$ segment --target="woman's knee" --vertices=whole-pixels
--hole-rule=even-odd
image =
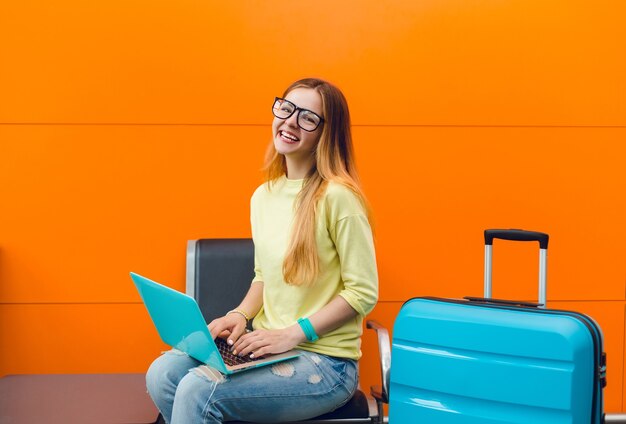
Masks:
[[[152,362],[146,373],[146,383],[148,390],[151,394],[161,385],[160,383],[161,377],[163,373],[163,361],[160,359],[163,357],[159,357]]]
[[[165,353],[154,360],[150,366],[146,374],[146,382],[148,390],[152,395],[167,388],[174,388],[178,383],[188,372],[192,368],[196,366],[197,362],[182,352],[172,350]]]
[[[211,399],[217,387],[226,381],[225,377],[217,371],[204,365],[201,365],[190,370],[179,382],[176,390],[174,404],[174,411],[173,415],[178,418],[181,422],[190,422],[197,421],[198,417],[202,417],[203,422],[222,422],[222,413],[215,408]]]

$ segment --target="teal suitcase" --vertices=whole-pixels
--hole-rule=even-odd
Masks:
[[[601,330],[594,320],[584,314],[543,308],[546,297],[547,234],[517,230],[485,230],[485,297],[460,300],[423,297],[412,299],[404,304],[394,323],[389,398],[389,419],[392,424],[414,423],[425,424],[530,424],[598,424],[604,422],[603,405],[603,389],[606,384],[606,357],[603,351],[603,338]],[[540,241],[540,303],[531,303],[491,299],[491,247],[494,238],[522,241]]]

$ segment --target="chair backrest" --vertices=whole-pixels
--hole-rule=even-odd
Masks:
[[[245,296],[249,288],[254,275],[254,246],[251,239],[198,239],[200,240],[189,240],[187,250],[187,279],[186,288],[187,294],[195,298],[198,303],[207,323],[225,314],[237,306]]]

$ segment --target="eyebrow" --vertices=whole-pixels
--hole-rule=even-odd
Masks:
[[[294,102],[288,99],[284,98],[282,99],[292,104],[298,109],[314,113],[316,115],[322,119],[324,119],[321,113],[316,112],[310,109],[301,107],[299,106]]]

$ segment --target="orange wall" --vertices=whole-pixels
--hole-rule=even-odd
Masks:
[[[317,1],[314,8],[296,2],[138,1],[89,2],[62,0],[9,2],[0,16],[0,242],[0,373],[142,372],[163,348],[129,279],[131,269],[183,290],[185,240],[203,237],[248,237],[248,197],[261,180],[261,159],[270,135],[270,100],[296,78],[321,75],[342,87],[351,105],[358,163],[375,213],[377,249],[381,281],[381,301],[371,316],[390,326],[404,299],[420,295],[450,296],[479,295],[482,289],[482,229],[490,227],[526,228],[550,232],[549,306],[584,311],[598,320],[605,333],[610,372],[605,404],[609,412],[624,411],[624,359],[626,292],[626,78],[626,3],[619,1],[523,0],[515,1]],[[494,296],[533,299],[537,257],[535,246],[495,242]],[[374,337],[365,335],[361,383],[365,388],[376,381]]]

